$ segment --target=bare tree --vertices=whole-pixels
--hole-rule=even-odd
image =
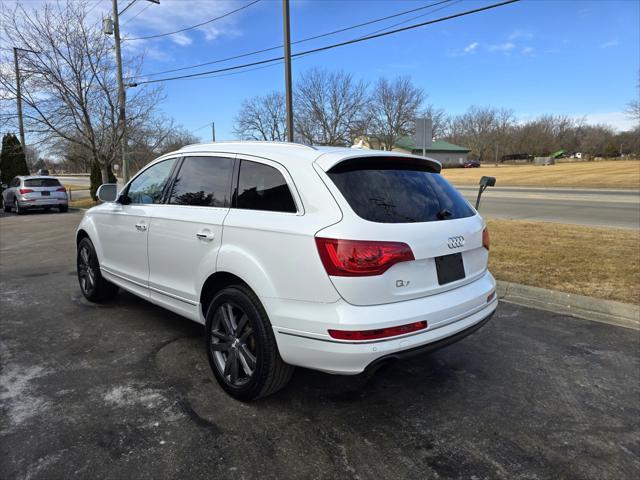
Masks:
[[[425,98],[424,90],[413,85],[409,77],[399,77],[392,81],[384,78],[379,79],[375,86],[370,99],[370,110],[371,118],[370,133],[380,141],[387,150],[392,150],[398,138],[412,134],[414,130],[415,119],[419,112]]]
[[[30,130],[42,143],[66,142],[78,145],[78,150],[100,165],[103,183],[108,181],[108,169],[118,154],[121,131],[118,127],[117,96],[113,50],[110,39],[103,34],[99,23],[90,24],[86,18],[87,2],[69,0],[27,10],[19,3],[13,11],[5,9],[2,14],[3,33],[9,44],[17,45],[25,50],[20,59],[21,70],[24,74],[22,89],[25,123]],[[133,129],[148,122],[161,98],[160,91],[143,87],[131,93],[127,101],[128,122]],[[8,75],[1,75],[0,88],[15,94],[15,79]],[[135,58],[126,65],[131,75],[139,72],[142,58]]]
[[[172,119],[161,117],[157,117],[146,125],[139,126],[129,132],[131,149],[130,154],[130,169],[133,174],[151,161],[159,156],[179,149],[190,144],[199,143],[201,139],[186,130],[181,126],[176,124]]]
[[[640,124],[640,100],[636,99],[628,103],[626,112],[630,118],[631,117],[636,123],[636,124]]]
[[[294,98],[295,106],[295,125],[297,137],[302,141],[310,144],[331,145],[350,145],[356,136],[365,132],[367,123],[367,84],[361,81],[355,81],[351,75],[343,72],[337,72],[331,73],[324,70],[314,69],[301,76],[297,84]]]
[[[273,92],[263,96],[256,96],[246,100],[242,104],[239,112],[235,118],[234,132],[239,138],[247,140],[282,141],[286,141],[287,136],[286,125],[286,112],[284,95],[280,92]]]
[[[432,123],[432,134],[433,138],[445,138],[449,132],[450,126],[450,119],[444,109],[437,108],[430,104],[429,103],[418,115],[423,118],[430,119]]]
[[[509,150],[509,144],[515,121],[512,110],[491,107],[471,106],[467,112],[452,119],[449,139],[453,142],[467,147],[472,150],[472,154],[477,156],[481,160],[491,160],[496,158]]]

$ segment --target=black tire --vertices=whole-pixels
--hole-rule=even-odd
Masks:
[[[50,207],[45,207],[44,210],[44,212],[48,213],[49,211],[50,213]]]
[[[68,206],[66,205],[60,205],[58,208],[60,213],[66,213],[68,210]]]
[[[4,198],[2,198],[2,204],[4,212],[7,213],[11,212],[12,209],[11,206],[6,204],[4,200]]]
[[[242,401],[252,400],[272,394],[286,386],[294,372],[294,367],[284,363],[279,353],[270,321],[264,308],[255,293],[244,285],[235,285],[226,288],[217,293],[209,305],[206,317],[206,347],[210,366],[220,386],[231,396]],[[235,323],[231,319],[232,333],[225,327],[227,320],[235,317]]]
[[[22,215],[25,213],[25,209],[22,207],[20,207],[19,203],[16,198],[15,200],[14,198],[14,206],[13,208],[16,214],[18,215]]]
[[[89,238],[83,238],[79,243],[77,249],[77,269],[78,279],[82,293],[91,302],[98,303],[112,299],[117,293],[119,288],[102,277],[98,260],[93,244]]]

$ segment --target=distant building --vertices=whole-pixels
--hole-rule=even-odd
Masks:
[[[450,167],[462,167],[467,158],[468,153],[472,150],[467,148],[452,144],[442,140],[433,140],[432,145],[425,150],[426,156],[439,161],[445,168]],[[422,155],[422,148],[416,148],[413,137],[402,137],[396,141],[394,146],[393,151]]]

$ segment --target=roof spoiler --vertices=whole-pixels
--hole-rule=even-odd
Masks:
[[[361,159],[382,158],[396,158],[400,161],[404,160],[414,162],[418,165],[425,164],[435,173],[441,173],[442,166],[440,162],[432,158],[413,155],[382,151],[376,151],[368,150],[364,151],[355,149],[354,155],[344,155],[344,151],[337,153],[325,153],[319,156],[315,161],[320,167],[325,172],[346,161]]]

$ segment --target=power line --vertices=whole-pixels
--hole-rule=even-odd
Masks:
[[[386,36],[433,24],[442,22],[508,5],[521,0],[507,0],[502,2],[470,10],[404,27],[385,32],[378,33],[316,48],[309,50],[292,54],[292,58],[316,53],[369,40]],[[266,64],[283,60],[284,57],[281,56],[236,66],[185,75],[142,81],[136,83],[132,83],[128,86],[134,87],[139,85],[197,77],[210,74],[237,70],[242,68]]]
[[[97,0],[87,11],[87,15],[99,4],[100,4],[102,0]]]
[[[464,0],[455,0],[451,3],[443,6],[426,13],[412,17],[385,27],[374,31],[367,34],[367,35],[371,35],[379,33],[410,22],[418,19],[428,15],[432,15],[434,13],[450,7],[454,5],[463,1]],[[432,5],[436,6],[437,4]]]
[[[119,12],[118,11],[118,15],[120,15],[124,14],[126,10],[130,8],[131,6],[137,2],[137,0],[131,0],[131,2],[123,9]]]
[[[123,41],[143,40],[157,38],[172,35],[193,29],[197,28],[221,19],[231,15],[247,8],[259,2],[261,0],[255,0],[243,6],[219,16],[198,24],[183,28],[175,31],[152,35],[140,37],[131,38],[123,39]]]
[[[133,16],[126,20],[121,26],[121,28],[123,27],[139,16],[141,14],[148,8],[153,4],[149,2]]]
[[[291,43],[293,45],[310,41],[351,30],[383,21],[400,16],[451,2],[453,0],[442,0],[424,6],[408,10],[391,15],[332,31],[305,38]],[[228,61],[255,55],[283,48],[283,44],[230,57],[210,61],[190,66],[173,69],[146,74],[142,74],[132,78],[150,77],[163,74],[187,70],[213,64],[222,63]],[[412,18],[413,20],[421,16]],[[379,33],[377,31],[372,33]]]

